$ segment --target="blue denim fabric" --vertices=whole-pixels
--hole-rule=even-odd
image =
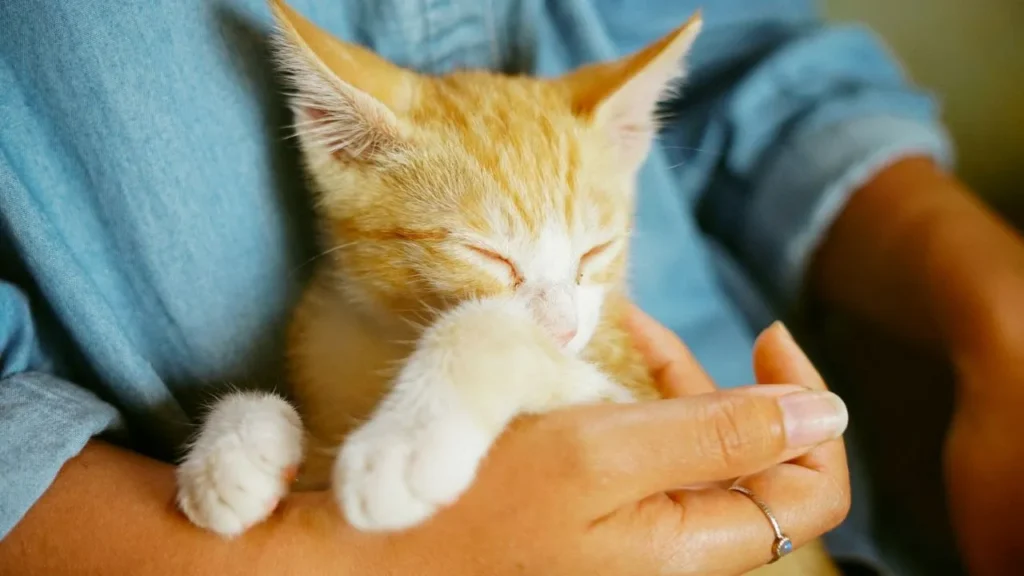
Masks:
[[[6,534],[89,437],[116,429],[139,450],[170,459],[188,436],[199,406],[219,383],[271,388],[281,381],[281,328],[309,267],[309,218],[296,151],[284,139],[288,120],[267,55],[268,11],[262,0],[191,0],[59,2],[4,0],[0,5],[0,400],[0,533]],[[674,118],[642,172],[631,285],[640,304],[682,336],[721,386],[750,383],[752,335],[796,300],[808,258],[851,191],[889,161],[919,151],[947,161],[950,151],[930,98],[911,87],[879,41],[865,29],[822,26],[809,0],[718,0],[704,3],[705,31],[693,51],[689,84],[669,109]],[[700,4],[694,0],[292,0],[293,7],[342,38],[368,45],[395,62],[429,73],[473,66],[554,76],[586,62],[615,57],[638,48],[682,22]]]

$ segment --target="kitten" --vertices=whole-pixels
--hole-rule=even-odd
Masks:
[[[617,61],[590,65],[556,79],[511,77],[473,70],[429,78],[396,66],[363,48],[334,39],[278,0],[273,0],[279,63],[292,82],[297,134],[314,189],[328,254],[297,309],[289,338],[290,383],[299,411],[277,396],[240,393],[227,396],[215,406],[178,471],[180,507],[195,524],[230,537],[265,519],[286,492],[299,465],[298,489],[332,488],[350,524],[367,531],[398,530],[416,525],[458,498],[472,481],[491,444],[515,416],[584,402],[645,400],[659,397],[644,365],[623,327],[624,281],[636,175],[656,134],[655,107],[682,75],[681,62],[702,26],[698,16],[638,53]]]

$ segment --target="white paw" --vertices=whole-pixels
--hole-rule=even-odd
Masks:
[[[230,395],[219,401],[204,423],[186,458],[177,469],[178,492],[177,501],[180,508],[194,524],[227,537],[235,536],[269,516],[286,493],[302,458],[303,436],[300,418],[294,408],[281,398],[267,394],[241,393]]]
[[[472,483],[480,463],[489,449],[492,439],[467,418],[451,413],[424,422],[397,421],[393,418],[383,417],[373,420],[350,436],[342,447],[335,465],[334,476],[335,494],[350,524],[363,531],[394,531],[412,527],[431,517],[438,509],[455,501]]]
[[[601,402],[632,403],[636,401],[632,393],[626,388],[610,379],[594,365],[581,361],[575,361],[565,381],[568,389],[566,404],[572,405]]]

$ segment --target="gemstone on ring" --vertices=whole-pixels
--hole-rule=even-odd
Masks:
[[[793,550],[793,545],[791,541],[788,537],[784,536],[775,540],[773,552],[776,560],[792,552]]]
[[[768,563],[773,563],[793,551],[793,545],[789,537],[784,534],[776,518],[767,505],[750,490],[740,485],[733,485],[728,489],[744,495],[748,498],[760,509],[767,519],[770,524],[775,536],[772,546],[773,559]]]

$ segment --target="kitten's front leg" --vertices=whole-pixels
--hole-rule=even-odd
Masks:
[[[279,396],[257,393],[232,393],[219,400],[205,420],[185,459],[177,469],[178,492],[177,499],[179,507],[194,524],[224,536],[235,536],[269,516],[286,493],[301,461],[303,449],[303,436],[300,418],[294,408]]]
[[[436,380],[432,383],[421,381],[414,385],[425,387],[420,391],[392,395],[392,405],[350,436],[343,445],[335,464],[333,484],[336,496],[350,524],[363,531],[390,531],[411,527],[427,519],[442,507],[455,501],[470,485],[482,460],[496,436],[492,428],[472,419],[469,409],[453,398],[443,399],[449,393],[430,389],[449,387]]]
[[[394,387],[368,422],[347,438],[336,461],[333,481],[336,495],[351,525],[366,531],[402,530],[424,521],[442,507],[454,502],[470,485],[487,451],[509,422],[519,414],[608,396],[608,381],[595,370],[577,378],[580,361],[565,354],[518,303],[505,300],[468,302],[447,313],[426,331],[396,379]]]

